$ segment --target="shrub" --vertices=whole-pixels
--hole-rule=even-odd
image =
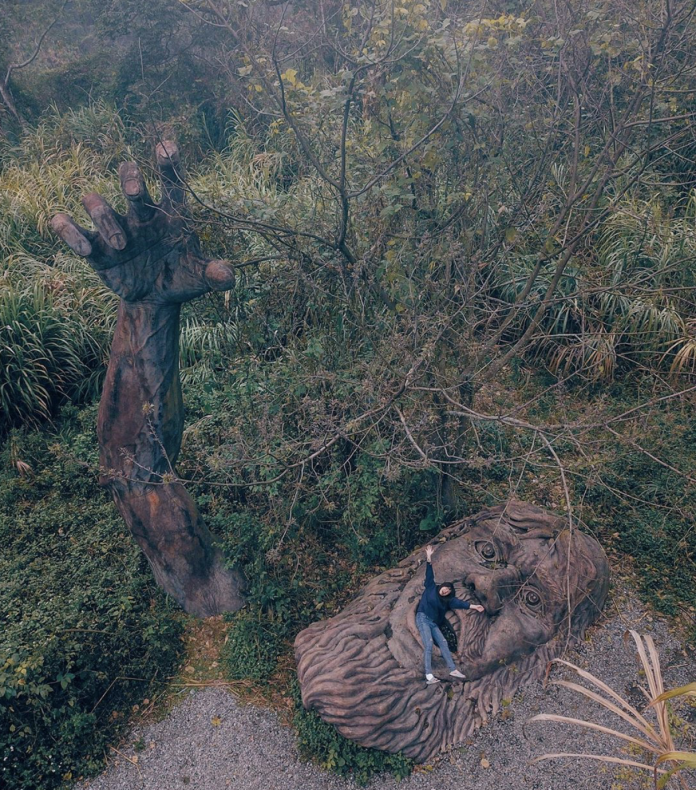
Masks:
[[[295,680],[293,688],[295,703],[295,713],[293,721],[300,753],[305,759],[313,759],[323,768],[334,772],[342,776],[352,776],[359,785],[365,785],[374,776],[381,773],[390,773],[398,779],[406,778],[414,768],[414,761],[399,754],[391,754],[374,749],[365,748],[341,736],[333,726],[323,722],[316,712],[304,710],[301,702],[299,684]]]
[[[246,678],[259,681],[268,677],[274,670],[283,648],[282,639],[277,629],[273,629],[258,609],[256,608],[229,616],[232,622],[221,656],[229,677],[236,680]]]
[[[155,586],[150,569],[120,521],[111,502],[100,492],[92,475],[40,435],[14,433],[0,454],[0,606],[4,618],[0,637],[0,785],[9,790],[49,790],[81,775],[102,769],[104,751],[125,721],[124,712],[147,696],[151,682],[170,673],[178,656],[180,627],[163,595]],[[62,446],[95,447],[93,438],[65,424],[62,429]],[[93,423],[92,408],[83,417]]]

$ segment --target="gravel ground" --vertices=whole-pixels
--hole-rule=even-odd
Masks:
[[[224,790],[353,790],[357,785],[299,760],[291,731],[280,723],[273,712],[237,703],[233,696],[219,687],[193,692],[161,722],[133,730],[119,751],[132,758],[137,756],[137,765],[117,756],[103,775],[78,786],[77,790]],[[544,690],[540,684],[526,688],[498,718],[475,735],[470,742],[444,756],[434,767],[426,766],[398,784],[390,775],[373,780],[370,788],[409,790],[512,790],[518,788],[532,790],[632,790],[652,786],[651,775],[588,760],[556,760],[529,766],[529,760],[544,752],[594,752],[621,755],[612,742],[598,734],[559,725],[531,724],[523,731],[523,723],[538,712],[561,713],[578,718],[587,718],[616,728],[616,720],[595,703],[566,689],[551,686]],[[660,652],[666,687],[675,687],[696,679],[696,652],[686,648],[664,619],[652,615],[626,589],[614,589],[603,622],[591,630],[585,643],[568,657],[605,681],[634,704],[641,705],[637,658],[631,644],[623,642],[627,627],[652,634]],[[686,736],[691,748],[695,748],[696,707],[684,705],[679,712],[690,725]],[[696,777],[692,774],[685,780],[690,788],[696,788]]]

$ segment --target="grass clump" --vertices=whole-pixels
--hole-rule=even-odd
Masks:
[[[221,658],[228,677],[233,680],[251,679],[257,681],[261,681],[269,677],[275,669],[279,657],[283,650],[283,642],[278,630],[269,627],[260,611],[252,608],[230,616],[231,623],[226,642],[221,653]]]

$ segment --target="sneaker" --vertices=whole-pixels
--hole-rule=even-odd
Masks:
[[[466,677],[463,673],[456,669],[449,673],[452,677],[460,679],[466,679]]]
[[[435,684],[440,682],[440,680],[433,675],[431,674],[427,674],[426,677],[426,683],[429,684]]]

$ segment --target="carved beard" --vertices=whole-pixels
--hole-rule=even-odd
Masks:
[[[392,752],[399,751],[420,762],[427,761],[444,748],[462,742],[499,710],[502,699],[511,699],[522,685],[543,677],[548,661],[560,654],[567,643],[567,628],[556,627],[547,642],[533,647],[527,645],[509,655],[505,665],[487,668],[479,678],[465,683],[443,683],[426,687],[423,677],[423,649],[415,624],[415,611],[423,586],[422,553],[417,551],[397,567],[374,578],[353,602],[331,620],[314,623],[299,634],[294,645],[304,708],[315,709],[324,720],[334,725],[342,735],[365,746]],[[458,646],[456,657],[467,674],[469,665],[474,665],[495,641],[496,618],[456,610],[446,615],[456,634]],[[581,550],[592,555],[594,566],[588,574],[597,583],[582,594],[593,596],[593,605],[573,612],[572,636],[579,637],[605,600],[608,583],[608,568],[598,545],[591,539],[576,533],[582,540]],[[452,526],[439,535],[447,541],[462,537],[473,524],[504,518],[508,524],[526,518],[562,526],[561,521],[530,505],[511,503],[504,508],[495,508]],[[433,652],[433,666],[436,673],[445,666],[436,648]],[[587,579],[588,562],[580,563],[579,573]],[[457,590],[458,597],[471,597]]]

